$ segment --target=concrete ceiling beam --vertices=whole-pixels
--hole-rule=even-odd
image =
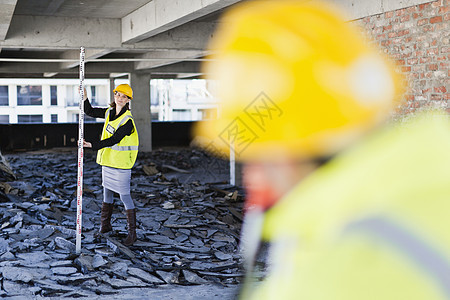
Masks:
[[[155,61],[143,61],[135,63],[135,69],[138,70],[149,69],[171,64],[179,62],[188,59],[196,59],[207,55],[207,52],[203,50],[199,51],[200,50],[169,50],[165,51],[155,51],[149,52],[141,56],[140,58],[147,59],[155,59]]]
[[[108,49],[115,48],[121,48],[120,19],[79,18],[63,17],[33,16],[15,15],[11,22],[6,40],[0,42],[0,47],[7,48],[26,48],[49,49],[79,49],[81,45],[90,48],[104,48]]]
[[[222,9],[241,1],[242,0],[186,0],[182,1],[176,0],[153,0],[145,5],[126,16],[121,19],[122,39],[122,43],[134,43],[158,34]]]
[[[123,45],[126,47],[137,49],[174,49],[197,50],[205,49],[216,28],[217,22],[190,22],[181,26],[156,35],[139,42],[129,45]]]
[[[16,63],[2,62],[0,65],[0,73],[4,72],[9,73],[14,73],[18,74],[23,73],[57,73],[61,71],[59,67],[59,63],[44,63],[46,64],[38,63]]]
[[[112,49],[85,49],[85,60],[94,59],[101,57],[115,51]],[[80,50],[68,50],[70,51],[65,51],[61,57],[61,58],[68,59],[80,59]],[[79,66],[79,62],[64,62],[62,63],[61,64],[61,68],[64,69],[68,69]]]
[[[10,26],[11,21],[17,2],[17,0],[0,0],[0,40],[5,40],[8,31]]]
[[[400,1],[394,0],[368,0],[364,1],[358,0],[328,0],[331,2],[336,4],[344,13],[348,21],[349,20],[354,20],[362,18],[367,16],[374,15],[386,12],[425,3],[432,1],[428,0],[404,0]]]
[[[46,78],[50,78],[55,76],[59,73],[57,72],[47,72],[43,73],[43,76]]]
[[[52,15],[56,13],[61,6],[63,3],[64,5],[65,0],[51,0],[48,4],[48,5],[45,10],[45,15]]]
[[[178,62],[180,63],[176,63],[155,68],[150,69],[151,74],[185,74],[200,73],[201,67],[201,63],[199,62]]]
[[[23,73],[60,73],[69,74],[67,73],[79,74],[78,68],[66,69],[61,69],[60,63],[56,62],[41,63],[37,62],[12,63],[6,62],[0,63],[0,73],[14,73],[18,74]],[[110,75],[108,74],[112,73],[131,72],[134,70],[133,66],[133,62],[110,62],[106,63],[94,63],[85,65],[85,74],[88,78],[89,73],[98,73]]]
[[[108,74],[108,78],[110,73],[130,73],[134,71],[134,63],[132,62],[109,62],[107,63],[89,63],[85,65],[85,72],[86,76],[89,76],[89,73],[103,73]]]
[[[69,50],[60,57],[63,58],[75,58],[79,57],[79,49],[82,45],[86,47],[86,53],[91,52],[91,58],[97,58],[112,52],[120,50],[130,51],[135,50],[170,50],[174,49],[201,50],[205,48],[209,40],[212,36],[216,27],[216,22],[192,22],[133,44],[121,44],[117,19],[107,19],[108,26],[99,26],[97,22],[103,23],[103,19],[87,19],[89,24],[75,20],[71,18],[53,17],[14,16],[7,40],[3,41],[0,40],[0,47],[9,48]],[[92,39],[96,40],[95,36],[99,37],[99,40],[91,43]],[[91,27],[92,23],[97,24]],[[105,33],[108,29],[110,32]],[[66,67],[70,67],[69,63]]]

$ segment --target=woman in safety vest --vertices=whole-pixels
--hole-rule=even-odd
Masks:
[[[111,231],[112,227],[110,222],[113,209],[113,193],[118,193],[125,207],[126,211],[128,227],[128,235],[123,243],[128,246],[132,245],[137,239],[136,232],[136,209],[130,194],[130,188],[131,170],[136,160],[138,151],[139,139],[135,124],[129,107],[129,103],[133,97],[133,92],[131,87],[127,84],[120,84],[114,90],[114,102],[110,104],[110,108],[94,108],[90,105],[85,92],[84,110],[86,114],[92,117],[105,119],[102,133],[101,140],[88,142],[84,141],[83,146],[94,150],[98,150],[97,159],[97,163],[102,165],[102,178],[104,190],[104,196],[101,214],[101,224],[100,233],[105,233]]]

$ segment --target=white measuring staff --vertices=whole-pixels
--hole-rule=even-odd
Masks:
[[[236,185],[236,179],[235,162],[235,153],[234,142],[230,142],[230,185]]]
[[[80,52],[80,65],[79,69],[80,79],[80,84],[79,88],[80,92],[79,109],[79,128],[78,151],[78,165],[77,188],[77,208],[76,231],[76,252],[78,255],[81,251],[81,244],[82,222],[82,203],[83,181],[83,150],[84,128],[84,73],[85,51],[84,47],[81,47]]]

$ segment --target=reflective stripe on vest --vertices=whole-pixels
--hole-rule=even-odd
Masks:
[[[138,151],[138,146],[122,146],[114,145],[110,147],[106,147],[111,149],[113,150],[120,151]]]
[[[121,120],[117,126],[117,128],[118,128],[125,123],[130,119],[131,119],[131,116],[127,115],[128,116],[124,116],[122,120]]]
[[[131,118],[131,116],[127,115],[125,116],[124,116],[122,120],[121,120],[117,126],[117,128],[118,128]],[[111,109],[111,108],[107,110],[105,115],[105,119],[108,120],[109,120],[109,116]]]
[[[101,165],[115,168],[126,169],[132,168],[136,160],[138,151],[139,140],[134,121],[130,112],[128,111],[123,115],[112,121],[109,120],[110,112],[113,108],[109,108],[105,114],[105,122],[102,133],[102,140],[109,138],[114,135],[115,131],[129,121],[133,122],[133,130],[131,134],[124,137],[119,143],[109,147],[105,147],[99,150],[97,156],[97,163]]]
[[[363,231],[364,232],[382,239],[389,245],[393,247],[400,252],[422,270],[426,271],[429,276],[442,290],[448,299],[450,299],[450,265],[446,258],[436,249],[418,236],[390,220],[382,217],[374,217],[358,221],[349,225],[344,232],[344,234]]]
[[[130,119],[132,119],[132,117],[128,115],[125,115],[119,123],[118,122],[117,128],[118,128],[125,123]],[[105,119],[109,121],[109,117],[110,109],[108,109],[105,116]]]

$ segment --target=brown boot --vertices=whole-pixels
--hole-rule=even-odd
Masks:
[[[99,231],[100,233],[104,233],[108,232],[112,230],[111,222],[111,218],[113,210],[113,203],[110,204],[110,203],[103,202],[102,206],[101,215],[101,227]]]
[[[126,210],[127,219],[128,227],[128,236],[123,240],[123,244],[127,246],[131,246],[137,239],[136,230],[136,209],[128,209],[130,210]]]

